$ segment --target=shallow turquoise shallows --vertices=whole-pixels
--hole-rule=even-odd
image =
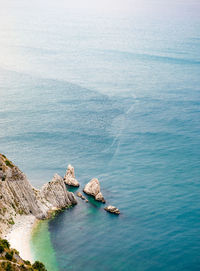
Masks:
[[[122,213],[118,217],[103,211],[104,205],[96,202],[90,198],[88,204],[78,198],[78,205],[57,215],[54,219],[40,224],[34,232],[31,244],[35,257],[45,263],[50,271],[200,271],[200,16],[200,2],[195,0],[187,1],[124,0],[114,1],[79,1],[79,8],[71,1],[40,0],[30,1],[21,0],[17,1],[8,0],[1,4],[0,15],[0,152],[5,154],[25,172],[33,185],[39,187],[51,179],[54,173],[64,175],[69,162],[75,167],[76,176],[81,185],[78,191],[94,176],[100,180],[102,192],[108,204],[116,205]]]

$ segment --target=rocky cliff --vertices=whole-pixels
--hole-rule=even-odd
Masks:
[[[31,185],[26,176],[22,171],[9,160],[4,155],[0,154],[0,235],[8,229],[15,223],[14,221],[17,214],[30,214],[34,215],[37,219],[44,219],[49,217],[52,211],[64,208],[73,205],[77,203],[73,193],[67,191],[63,178],[56,174],[51,181],[44,185],[40,190],[36,189]]]

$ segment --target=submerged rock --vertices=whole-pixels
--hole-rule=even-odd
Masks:
[[[93,178],[88,184],[86,184],[83,190],[86,194],[94,196],[95,200],[100,201],[104,203],[106,202],[101,192],[100,191],[100,184],[97,178]]]
[[[65,175],[64,178],[65,183],[68,185],[76,187],[80,187],[78,186],[80,185],[78,181],[76,180],[75,175],[74,167],[73,167],[69,164]]]
[[[79,192],[77,192],[77,196],[81,198],[82,200],[86,200],[86,198]]]
[[[108,205],[110,206],[105,207],[104,210],[106,210],[108,212],[113,213],[119,215],[120,213],[119,209],[114,206]]]

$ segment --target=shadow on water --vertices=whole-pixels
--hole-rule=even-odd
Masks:
[[[93,207],[100,208],[106,204],[103,203],[95,200],[93,196],[88,195],[84,193],[84,196],[88,199],[88,203],[92,205]]]
[[[88,201],[87,205],[88,204],[92,204],[91,205],[97,208],[101,208],[103,205],[103,208],[105,204],[101,202],[96,201],[93,196],[87,195],[89,194],[84,193],[80,187],[75,187],[67,185],[66,184],[67,189],[69,192],[73,192],[76,196],[77,192],[80,192]],[[82,200],[79,198],[77,199],[79,199],[84,202],[84,200]]]
[[[73,192],[75,194],[79,188],[80,187],[75,187],[67,185],[66,186],[66,187],[69,192]]]

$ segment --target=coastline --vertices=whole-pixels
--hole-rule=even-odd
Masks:
[[[29,260],[32,264],[33,262],[33,255],[31,252],[30,239],[31,241],[31,234],[33,229],[36,225],[37,223],[37,219],[32,215],[19,215],[15,217],[15,224],[10,228],[8,232],[3,235],[3,238],[7,239],[9,242],[12,248],[16,249],[19,253],[20,257],[24,259],[25,260]]]

